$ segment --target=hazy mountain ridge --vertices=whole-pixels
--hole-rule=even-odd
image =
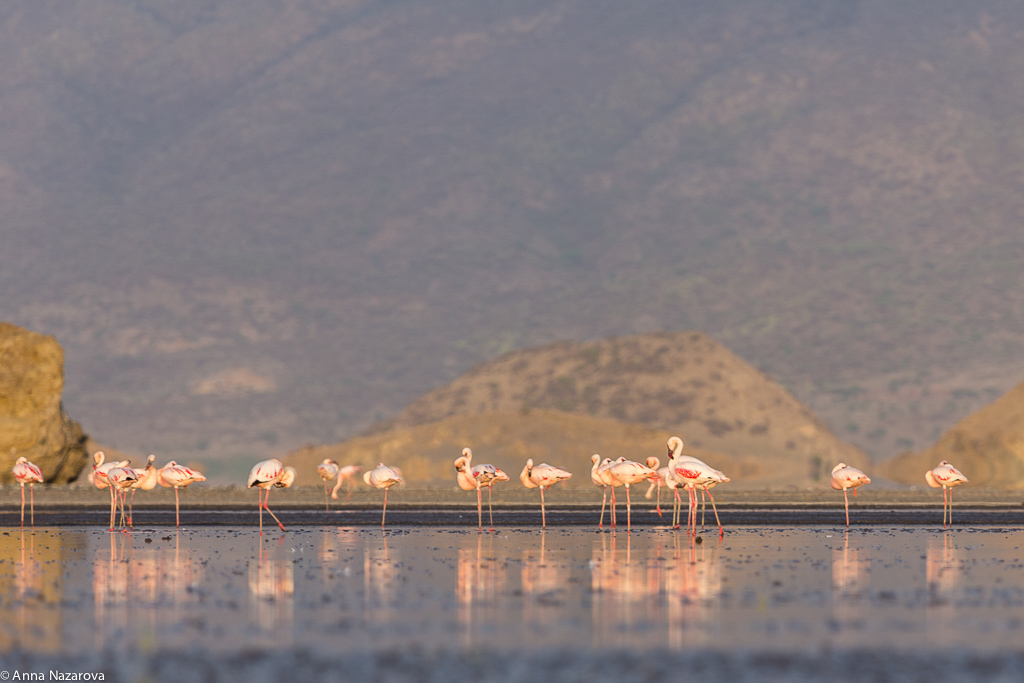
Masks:
[[[919,445],[1024,377],[1020,216],[1024,216],[1021,115],[1024,21],[1011,3],[709,3],[538,1],[524,3],[265,1],[21,2],[0,10],[0,193],[2,317],[57,337],[67,351],[67,406],[93,436],[125,449],[164,452],[180,459],[272,453],[306,441],[335,442],[401,409],[409,400],[506,351],[561,339],[591,339],[662,329],[703,329],[779,380],[839,432],[879,456]]]

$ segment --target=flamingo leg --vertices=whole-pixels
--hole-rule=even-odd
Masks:
[[[325,482],[324,486],[325,498],[325,511],[329,511],[328,487],[326,483]]]
[[[489,506],[490,528],[491,533],[494,531],[493,522],[492,493],[492,488],[493,484],[488,486],[489,500]]]
[[[846,513],[846,524],[849,529],[850,524],[849,519],[848,496],[848,490],[844,488],[844,497]]]
[[[631,507],[630,492],[630,488],[629,484],[625,484],[626,491],[627,497],[627,532],[631,534]]]
[[[263,489],[258,487],[259,504],[258,502],[260,532],[261,537],[263,533],[262,525],[263,503]]]
[[[616,505],[615,486],[612,486],[611,493],[611,506],[610,510],[611,516],[611,528],[616,528]]]
[[[951,487],[949,490],[949,528],[953,528],[953,490]]]
[[[31,526],[34,527],[34,483],[30,483],[30,508],[31,522]]]
[[[263,506],[272,517],[278,524],[282,531],[285,531],[285,527],[283,525],[273,512],[270,509],[268,505],[269,499],[269,487],[266,491],[266,496],[264,500]]]
[[[659,517],[663,517],[662,512],[660,508],[660,493],[661,485],[660,481],[657,485],[657,495],[656,510]]]
[[[129,511],[128,522],[129,526],[133,528],[133,502],[135,491],[132,487],[131,494],[129,501]]]
[[[607,498],[607,484],[603,488],[603,493],[601,513],[599,521],[599,528],[603,528],[603,520]]]
[[[382,530],[385,526],[386,509],[388,493],[388,488],[385,488],[384,501],[382,517]]]
[[[542,505],[542,527],[546,529],[546,517],[544,495],[544,487],[541,485],[540,489]]]
[[[702,503],[701,526],[703,531],[705,526],[706,510],[706,500],[705,494],[710,495],[706,488],[702,492],[701,499],[702,497]]]
[[[482,493],[481,488],[478,484],[477,488],[478,498],[478,532],[482,532]]]
[[[111,513],[110,530],[113,531],[115,527],[115,519],[116,509],[115,494],[114,490],[113,485],[109,485],[111,501]]]
[[[24,507],[25,503],[24,488],[24,484],[21,484],[21,496],[22,500],[21,505],[21,527],[24,528]]]
[[[711,500],[716,520],[719,526],[720,532],[720,537],[724,536],[724,531],[721,524],[717,511],[716,505],[713,496],[706,487],[704,491]],[[703,527],[703,518],[702,516],[702,529]]]
[[[179,502],[179,491],[178,487],[174,487],[176,499],[176,526],[180,528]]]

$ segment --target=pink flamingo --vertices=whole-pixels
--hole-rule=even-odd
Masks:
[[[478,530],[482,533],[482,488],[486,486],[489,492],[490,531],[493,531],[493,513],[491,501],[491,492],[494,482],[509,481],[508,475],[494,465],[488,464],[483,464],[472,466],[472,450],[467,447],[462,450],[462,456],[455,460],[454,464],[457,475],[457,483],[461,489],[469,491],[476,489],[478,496]]]
[[[43,475],[40,468],[23,456],[17,459],[13,468],[13,474],[16,481],[20,484],[21,490],[21,526],[24,527],[24,507],[25,503],[24,486],[27,483],[30,487],[30,512],[31,526],[34,526],[34,483],[44,483]]]
[[[696,535],[696,489],[702,489],[711,500],[720,532],[720,537],[725,534],[718,515],[715,500],[709,489],[719,483],[728,482],[729,478],[700,460],[691,456],[673,459],[672,474],[675,479],[685,485],[688,490],[690,498],[690,515],[688,521],[688,528]]]
[[[127,516],[124,509],[124,499],[126,495],[125,491],[132,487],[137,480],[136,471],[128,465],[130,461],[125,461],[126,465],[113,467],[107,470],[106,475],[111,489],[115,491],[117,499],[120,501],[121,519],[120,525],[123,531],[126,531],[126,526]]]
[[[401,471],[397,468],[387,466],[380,462],[377,467],[364,473],[363,478],[366,484],[375,488],[384,490],[384,501],[382,517],[382,530],[385,525],[386,509],[388,493],[388,489],[393,486],[404,482]]]
[[[188,467],[182,465],[178,465],[175,461],[171,461],[158,471],[157,481],[162,487],[173,487],[175,491],[176,507],[176,526],[180,527],[179,500],[179,488],[185,488],[193,483],[206,481],[206,477],[200,473]]]
[[[833,469],[831,475],[831,485],[834,490],[843,490],[846,512],[846,519],[847,527],[850,526],[849,518],[848,495],[848,490],[852,488],[856,497],[858,487],[869,484],[871,480],[861,471],[844,463],[839,463]]]
[[[656,471],[643,464],[633,461],[621,459],[621,461],[613,464],[608,470],[611,480],[619,482],[625,486],[627,498],[627,530],[631,533],[631,512],[630,485],[645,481],[657,475]]]
[[[602,487],[603,491],[601,514],[599,520],[599,528],[603,528],[603,518],[607,501],[608,489],[612,482],[608,474],[608,468],[612,463],[611,458],[604,458],[602,462],[599,454],[592,454],[591,459],[592,463],[591,478],[594,485]]]
[[[546,516],[544,494],[546,489],[559,482],[571,478],[572,474],[563,469],[543,463],[535,467],[532,458],[527,460],[526,464],[520,475],[520,479],[526,488],[540,488],[542,505],[542,527],[546,528]]]
[[[949,526],[952,525],[951,513],[952,497],[952,489],[957,486],[968,482],[967,478],[954,466],[944,460],[933,469],[925,473],[925,480],[932,489],[942,487],[944,496],[943,511],[943,528],[947,527],[946,514],[947,506],[949,511]]]
[[[346,500],[350,500],[351,494],[357,483],[355,476],[363,469],[358,465],[347,465],[340,468],[337,477],[337,482],[331,493],[331,498],[337,501],[338,497],[337,491],[341,488],[343,482],[347,482],[347,496]]]
[[[116,467],[126,467],[130,466],[130,461],[126,460],[118,462],[105,462],[105,455],[103,451],[98,451],[93,455],[94,463],[93,470],[89,474],[89,480],[98,490],[109,489],[111,506],[110,531],[113,531],[115,526],[115,513],[116,505],[114,488],[109,485],[108,474],[109,470]]]
[[[260,489],[259,496],[260,534],[263,535],[262,513],[265,508],[279,525],[282,531],[285,531],[285,527],[269,508],[262,492],[266,491],[266,499],[269,500],[269,490],[277,484],[285,474],[285,470],[281,462],[276,459],[270,459],[257,463],[249,473],[247,484],[248,488],[256,487]]]
[[[650,484],[644,498],[650,500],[657,489],[656,511],[659,517],[664,517],[660,508],[660,491],[661,487],[667,485],[667,479],[669,467],[661,467],[659,458],[655,456],[651,456],[646,459],[645,464],[650,468],[655,471],[656,474],[650,478]]]
[[[133,485],[130,487],[131,493],[129,500],[129,506],[128,523],[129,527],[133,527],[133,503],[134,495],[136,490],[152,490],[158,484],[158,471],[154,465],[156,455],[150,454],[147,461],[147,466],[142,469],[134,469],[137,478]]]
[[[323,481],[325,497],[325,510],[329,512],[329,507],[328,492],[329,488],[327,482],[338,476],[339,472],[339,467],[338,463],[330,459],[324,459],[317,467],[317,472]]]

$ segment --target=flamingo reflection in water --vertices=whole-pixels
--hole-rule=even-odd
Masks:
[[[287,646],[291,645],[289,638],[294,620],[294,568],[291,551],[284,555],[283,542],[285,537],[281,535],[276,547],[266,548],[263,541],[258,542],[258,562],[254,565],[250,563],[248,581],[252,608],[256,622],[263,633],[273,637],[275,646],[283,645]]]
[[[469,648],[475,645],[474,617],[483,606],[494,604],[507,587],[508,577],[505,564],[494,559],[494,536],[488,535],[488,552],[486,558],[483,553],[483,535],[478,534],[476,538],[476,547],[459,547],[458,552],[455,593],[458,609],[459,622],[462,627],[463,646]]]

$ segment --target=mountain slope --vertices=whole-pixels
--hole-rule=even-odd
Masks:
[[[711,3],[695,1],[526,0],[522,2],[318,0],[12,0],[0,8],[0,287],[0,318],[56,336],[67,352],[67,409],[98,439],[129,451],[228,462],[346,438],[499,353],[562,339],[594,339],[659,330],[703,329],[770,373],[846,437],[878,458],[931,441],[947,426],[1024,378],[1023,193],[1023,18],[1013,3],[985,0],[968,4],[845,0]]]

